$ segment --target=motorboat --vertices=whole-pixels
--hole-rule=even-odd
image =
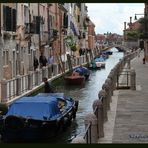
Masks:
[[[34,96],[30,96],[22,97],[11,104],[9,106],[8,111],[6,115],[1,116],[0,123],[1,128],[0,132],[1,136],[1,140],[5,142],[11,142],[30,141],[38,141],[48,139],[51,137],[58,135],[58,134],[69,126],[70,126],[71,121],[76,117],[76,113],[78,108],[78,101],[76,101],[70,97],[65,96],[64,93],[39,93],[38,95]]]

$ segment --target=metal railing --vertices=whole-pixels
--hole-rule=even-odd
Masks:
[[[125,68],[124,69],[121,73],[118,73],[117,76],[117,83],[116,88],[119,89],[129,89],[130,87],[130,73],[129,69]]]
[[[16,90],[17,86],[16,88],[17,82],[17,80],[15,79],[10,79],[12,80],[8,80],[6,86],[7,92],[6,96],[8,99],[9,100],[17,95],[17,88]]]
[[[30,75],[25,75],[21,76],[20,80],[21,78],[21,93],[23,93],[27,91],[28,89],[28,76]]]
[[[31,89],[35,88],[41,84],[42,82],[43,77],[46,76],[51,79],[51,80],[58,76],[62,75],[62,70],[61,72],[60,67],[58,63],[57,62],[54,73],[51,69],[51,71],[49,71],[48,67],[49,68],[53,69],[52,68],[47,66],[43,68],[36,71],[32,71],[32,74],[22,75],[24,76],[19,76],[15,78],[8,80],[3,80],[4,82],[0,85],[4,88],[5,86],[5,92],[2,92],[2,90],[0,90],[1,92],[1,102],[5,102],[9,101],[13,99],[15,99],[15,97],[19,97],[19,96],[27,93]],[[80,65],[87,64],[86,61],[86,56],[82,55],[84,56],[75,57],[73,66],[75,67]],[[66,61],[65,64],[65,71],[68,71],[68,67]],[[49,72],[51,72],[52,72],[51,77],[48,77],[49,76]],[[78,61],[80,62],[75,62]]]

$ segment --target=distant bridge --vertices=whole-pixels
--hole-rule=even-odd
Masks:
[[[120,52],[126,52],[130,50],[130,49],[122,45],[115,44],[113,45],[108,47],[104,49],[104,51],[109,50],[114,47]]]

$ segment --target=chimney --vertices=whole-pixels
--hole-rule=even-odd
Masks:
[[[130,23],[132,23],[132,17],[130,17]]]
[[[126,30],[126,22],[124,22],[124,30]]]

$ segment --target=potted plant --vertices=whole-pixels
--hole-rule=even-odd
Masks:
[[[65,41],[67,45],[68,46],[69,46],[71,50],[75,52],[77,49],[76,45],[76,41],[75,41],[73,36],[71,35],[72,36],[67,36],[65,39]]]

